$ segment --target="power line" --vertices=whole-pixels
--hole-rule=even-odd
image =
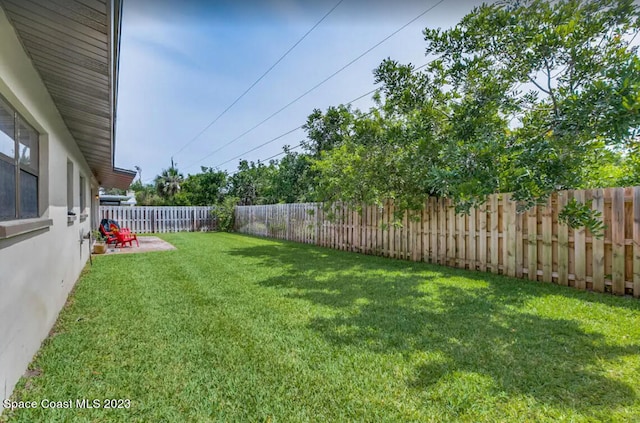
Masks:
[[[273,155],[265,159],[259,161],[265,162],[274,158],[285,154],[298,148],[302,146],[302,143],[300,143],[292,147],[289,147],[287,151],[283,151],[279,153]]]
[[[249,150],[244,152],[239,155],[217,165],[212,168],[217,168],[234,160],[240,158],[244,155],[254,151],[278,140],[298,130],[303,128],[304,124],[303,124],[281,134]],[[379,89],[375,88],[343,104],[349,105],[367,96],[372,94]],[[185,171],[190,168],[203,161],[215,153],[214,152],[183,168]],[[413,69],[412,72],[422,69],[434,62],[437,58],[430,61]],[[285,152],[281,152],[263,160],[269,160],[275,157],[285,154]],[[293,150],[302,146],[302,142],[290,148]],[[152,181],[154,179],[151,179],[144,182]],[[371,112],[364,115],[368,116]]]
[[[233,158],[229,160],[214,167],[218,167],[238,158],[245,154],[252,152],[281,138],[299,129],[302,129],[304,125],[301,125],[280,135],[250,150],[243,153],[239,156]],[[378,89],[376,88],[354,99],[347,103],[348,105],[363,98],[368,95],[373,93]],[[194,166],[194,165],[203,161],[215,153],[213,152],[193,163],[185,168],[185,170],[190,168]]]
[[[303,143],[300,143],[292,147],[289,147],[287,151],[283,151],[273,155],[264,159],[258,160],[260,162],[266,162],[272,159],[285,154],[289,152],[297,149],[301,147]],[[238,169],[232,173],[228,173],[229,177],[238,173]]]
[[[281,156],[289,152],[297,149],[301,147],[302,146],[302,142],[294,146],[290,147],[289,147],[287,151],[283,151],[273,155],[264,159],[260,159],[257,161],[265,163],[270,160],[279,156]],[[240,171],[236,170],[233,172],[227,174],[230,176],[237,174]]]
[[[298,130],[303,128],[304,124],[303,124],[277,136],[263,143],[228,160],[212,167],[213,168],[218,168],[221,166],[239,158],[249,153],[259,149]],[[363,94],[344,104],[349,105],[377,91],[379,88],[375,88]],[[436,58],[411,70],[414,72],[426,67],[440,58]],[[184,170],[188,169],[199,163],[214,154],[214,152],[185,167]],[[264,159],[259,159],[259,161],[266,161],[279,156],[284,155],[287,151],[283,151]],[[303,141],[288,149],[290,151],[295,150],[303,145]],[[371,111],[362,116],[368,116],[373,112]],[[149,179],[143,183],[148,183],[154,179]]]
[[[298,130],[303,128],[304,124],[283,133],[263,143],[228,160],[217,165],[213,166],[213,168],[218,168],[221,166],[239,158],[249,153],[259,149]],[[346,103],[341,103],[344,104],[349,105],[377,91],[379,88],[375,88],[361,95]],[[413,69],[412,72],[422,69],[431,64],[440,58],[436,58]],[[258,159],[263,162],[285,154],[287,151],[283,151],[264,159]],[[184,168],[184,170],[188,169],[200,162],[211,156],[213,153],[210,154]],[[303,145],[303,141],[291,147],[290,146],[289,151],[295,150]],[[371,115],[373,111],[368,112],[364,115],[365,117]],[[154,180],[150,179],[145,181],[145,183]]]
[[[214,166],[214,168],[218,168],[221,166],[239,158],[240,158],[246,154],[250,153],[278,140],[279,139],[296,131],[297,130],[302,129],[304,125],[301,125],[278,136],[236,156],[226,161]],[[350,105],[355,102],[373,93],[379,89],[375,88],[369,91],[346,103],[346,105]],[[413,73],[414,72],[427,66],[434,61],[431,61],[413,69]],[[197,162],[184,169],[188,169],[197,163],[208,158],[211,154],[201,159]],[[265,161],[281,155],[286,152],[282,152],[263,160]],[[302,142],[291,148],[294,149],[302,146]],[[366,114],[363,116],[369,116],[372,112]]]
[[[327,82],[373,50],[410,25],[420,18],[445,1],[446,0],[440,0],[435,4],[427,9],[376,44],[336,71],[325,79],[308,90],[260,122],[230,141],[205,156],[207,158],[225,148],[265,123],[319,87]]]
[[[255,147],[243,153],[213,167],[219,168],[218,167],[230,162],[241,157],[246,154],[250,153],[263,147],[273,142],[300,129],[302,129],[303,125],[301,125],[278,136]]]
[[[213,120],[193,138],[179,149],[174,155],[174,156],[180,153],[188,146],[196,140],[213,125],[240,100],[254,87],[269,73],[296,47],[330,15],[344,0],[339,0],[329,11],[294,44],[270,67],[237,98]]]
[[[263,147],[297,130],[302,129],[304,125],[301,125],[291,130],[257,146],[215,166],[213,167],[217,168],[232,161],[242,157],[246,154],[250,153]],[[359,99],[363,97],[376,91],[378,89],[375,89],[359,97],[351,102],[347,103],[347,106]],[[286,153],[284,151],[263,160],[261,161],[265,161]],[[303,142],[300,143],[291,148],[291,150],[302,146]],[[374,111],[371,111],[362,116],[365,117],[371,115]]]

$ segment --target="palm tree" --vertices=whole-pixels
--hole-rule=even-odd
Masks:
[[[165,199],[169,199],[176,195],[180,191],[181,185],[184,179],[183,175],[178,170],[172,159],[171,162],[171,167],[162,171],[162,173],[155,178],[155,184],[158,194]]]

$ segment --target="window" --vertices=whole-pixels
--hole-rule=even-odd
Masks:
[[[38,217],[39,143],[39,135],[0,95],[0,221]]]
[[[86,187],[85,178],[81,175],[79,178],[79,191],[80,209],[80,213],[83,214],[86,212]]]
[[[73,179],[74,169],[73,163],[69,159],[67,162],[67,206],[68,212],[70,215],[73,211],[74,205],[74,194],[73,185],[74,177]]]

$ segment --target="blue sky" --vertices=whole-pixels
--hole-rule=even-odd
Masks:
[[[239,155],[248,160],[262,160],[282,151],[282,145],[297,145],[305,136],[301,129],[251,153],[245,152],[303,124],[314,108],[322,109],[350,101],[373,89],[373,69],[386,57],[418,66],[427,62],[421,31],[426,27],[450,27],[482,1],[474,0],[445,0],[419,19],[318,88],[259,127],[217,152],[213,152],[248,130],[329,76],[440,0],[345,0],[275,68],[212,126],[193,141],[196,136],[239,96],[339,1],[329,0],[304,1],[294,0],[214,1],[126,0],[124,4],[121,49],[116,144],[116,165],[125,168],[141,167],[143,181],[148,181],[169,166],[172,156],[184,175],[200,172],[200,166],[215,167],[232,172],[236,169]],[[372,104],[370,96],[353,103],[354,108],[368,109]]]

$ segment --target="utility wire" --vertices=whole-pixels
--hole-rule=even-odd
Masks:
[[[244,152],[239,155],[217,165],[212,168],[218,168],[223,165],[228,163],[258,149],[263,147],[276,141],[304,127],[304,124],[285,132],[249,150]],[[343,104],[349,105],[367,96],[372,94],[379,89],[375,88]],[[214,152],[185,167],[184,170],[188,169],[203,161],[215,153]],[[424,68],[438,59],[434,59],[413,69],[412,73],[423,68]],[[275,157],[285,154],[285,152],[281,152],[261,161],[269,160]],[[292,147],[291,150],[298,148],[302,146],[302,141],[300,143]],[[371,114],[370,112],[363,116],[367,116]],[[145,181],[148,182],[154,180],[152,179]]]
[[[253,148],[218,165],[213,167],[219,168],[218,167],[230,162],[241,157],[246,154],[250,153],[263,147],[273,142],[302,128],[302,126],[299,126],[282,134]]]
[[[341,4],[345,0],[339,0],[330,10],[293,45],[270,67],[237,98],[213,120],[206,126],[194,137],[180,148],[174,155],[174,156],[178,154],[200,137],[205,132],[212,126],[224,115],[269,73],[295,48],[312,32]]]
[[[234,157],[213,167],[218,168],[221,166],[239,158],[245,155],[261,148],[276,141],[281,138],[303,128],[303,124],[276,137],[257,146]],[[350,105],[355,102],[377,91],[379,88],[375,88],[367,92],[348,102],[346,105]],[[431,61],[413,69],[414,72],[425,67],[432,63],[434,61]],[[286,152],[282,152],[263,160],[264,161],[271,159],[280,155],[284,154]],[[184,169],[189,168],[210,156],[210,155],[206,156],[195,163]],[[302,142],[291,148],[293,149],[297,148],[301,146],[303,142]],[[368,116],[373,112],[370,112],[362,116]]]
[[[303,124],[284,133],[264,143],[257,146],[248,151],[246,151],[238,156],[231,159],[214,167],[218,167],[238,158],[245,154],[252,152],[264,146],[276,141],[281,138],[294,132],[295,131],[303,128],[304,124]],[[349,105],[354,102],[359,100],[375,92],[378,89],[376,88],[352,100],[345,104]],[[185,168],[185,170],[191,168],[196,164],[206,159],[216,152],[213,152],[193,163]]]
[[[285,154],[289,152],[297,149],[301,147],[302,146],[302,142],[298,144],[289,148],[288,151],[283,151],[264,159],[258,160],[260,162],[267,162],[267,161],[277,157]],[[233,176],[239,172],[240,171],[236,170],[232,173],[228,173],[229,176]]]
[[[267,161],[279,156],[283,155],[289,152],[301,147],[302,145],[302,143],[300,143],[290,148],[289,147],[287,151],[283,151],[273,155],[265,159],[261,160],[263,162],[267,162]]]
[[[446,0],[439,0],[438,2],[411,20],[357,57],[339,69],[319,83],[296,98],[260,122],[238,136],[207,155],[201,160],[203,160],[220,151],[254,130],[268,121],[310,93],[318,88],[340,73],[360,59],[414,22],[445,1]]]

